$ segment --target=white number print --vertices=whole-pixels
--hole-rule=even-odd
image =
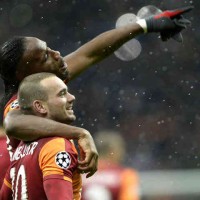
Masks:
[[[21,200],[28,200],[27,187],[27,183],[25,170],[24,165],[21,165],[18,171],[19,172],[16,172],[16,168],[11,168],[10,172],[10,176],[12,180],[13,199],[14,200],[18,200],[19,190],[18,192],[19,186],[19,182],[21,178]]]

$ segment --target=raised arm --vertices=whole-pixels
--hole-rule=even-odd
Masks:
[[[86,176],[91,176],[95,173],[97,169],[98,159],[98,153],[92,137],[90,133],[85,129],[60,123],[52,120],[32,115],[25,115],[19,110],[13,110],[8,113],[4,121],[4,127],[7,135],[24,141],[30,141],[45,137],[58,136],[63,137],[69,139],[74,139],[78,140],[79,145],[81,149],[85,156],[84,161],[79,161],[80,165],[79,170],[89,174]]]
[[[181,15],[192,10],[193,6],[188,6],[174,10],[168,10],[147,19],[142,19],[133,24],[126,25],[126,26],[110,30],[103,33],[96,37],[92,40],[85,44],[75,51],[68,55],[63,58],[67,63],[70,77],[68,78],[72,79],[85,70],[93,64],[98,62],[104,59],[115,51],[126,42],[138,35],[144,33],[156,32],[160,33],[162,41],[165,41],[174,36],[178,34],[179,42],[182,42],[182,38],[181,31],[187,27],[191,22],[187,20]]]

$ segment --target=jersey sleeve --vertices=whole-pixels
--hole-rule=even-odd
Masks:
[[[40,151],[39,156],[39,165],[43,175],[43,183],[46,195],[47,195],[48,199],[52,200],[56,199],[61,200],[63,199],[70,200],[74,197],[73,190],[73,173],[74,173],[77,166],[77,154],[74,149],[72,143],[68,140],[61,138],[54,138],[45,144]]]
[[[64,200],[62,199],[68,200],[77,199],[73,197],[73,191],[72,184],[69,182],[64,180],[56,179],[49,179],[45,181],[44,181],[43,185],[44,185],[45,194],[46,194],[48,200]]]
[[[42,148],[39,155],[39,165],[43,175],[43,179],[44,181],[48,179],[60,179],[72,182],[72,177],[75,170],[77,166],[77,153],[74,151],[72,143],[70,141],[63,138],[54,138],[45,144]]]

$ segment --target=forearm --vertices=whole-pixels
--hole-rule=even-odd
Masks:
[[[137,35],[141,33],[143,33],[143,29],[137,24],[130,24],[123,27],[118,28],[107,31],[94,38],[94,39],[84,45],[78,49],[78,51],[82,51],[86,53],[88,57],[96,57],[97,61],[103,57],[111,54],[112,53],[122,45],[126,42],[133,38]],[[87,50],[90,49],[90,51]]]
[[[21,140],[28,141],[37,140],[35,139],[46,137],[57,136],[64,137],[68,139],[78,139],[88,133],[86,130],[78,127],[72,126],[57,122],[52,120],[39,117],[38,116],[17,114],[15,115],[11,114],[10,116],[9,113],[4,122],[4,124],[5,130],[7,135]]]
[[[71,80],[73,78],[86,69],[91,65],[98,62],[102,60],[111,54],[126,42],[138,35],[142,33],[143,33],[143,29],[137,24],[129,24],[129,25],[119,28],[110,30],[103,33],[96,37],[92,40],[82,46],[74,52],[64,58],[68,65],[68,66],[70,77]]]

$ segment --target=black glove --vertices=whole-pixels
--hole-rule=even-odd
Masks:
[[[178,31],[183,29],[187,26],[189,21],[184,19],[182,16],[182,14],[183,14],[190,11],[194,7],[190,6],[185,7],[181,8],[175,10],[169,11],[168,10],[161,13],[157,15],[155,15],[147,19],[146,20],[147,28],[147,32],[161,32],[166,30],[168,31],[172,30],[174,31]]]
[[[141,20],[137,21],[137,22],[144,30],[144,32],[160,32],[161,34],[161,38],[164,42],[165,41],[172,37],[178,41],[182,41],[182,36],[180,32],[187,27],[187,25],[191,24],[192,23],[181,15],[193,9],[193,6],[186,6],[188,7],[184,7],[174,10],[168,10],[153,16],[143,20],[145,20],[145,22]]]
[[[160,32],[161,37],[162,41],[166,41],[171,38],[172,38],[179,42],[183,42],[183,38],[181,32],[181,31],[187,27],[187,25],[190,25],[191,23],[190,21],[186,19],[182,16],[181,15],[179,19],[174,19],[173,22],[178,26],[176,27],[180,27],[181,28],[177,28],[174,30],[165,30]]]

